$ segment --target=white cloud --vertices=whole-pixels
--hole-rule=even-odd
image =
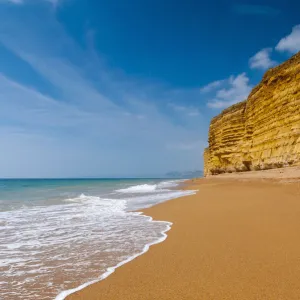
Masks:
[[[194,167],[194,162],[198,155],[199,149],[190,149],[190,146],[176,147],[166,147],[167,144],[175,145],[180,140],[185,140],[187,145],[192,144],[200,135],[197,130],[189,130],[183,127],[171,123],[162,115],[158,111],[154,105],[140,101],[136,113],[124,113],[124,109],[117,107],[108,111],[103,105],[103,110],[98,108],[93,112],[83,104],[74,104],[58,101],[35,90],[22,85],[2,75],[0,79],[1,98],[10,100],[0,102],[0,119],[5,123],[15,125],[9,131],[7,126],[0,125],[0,138],[3,145],[2,154],[0,158],[0,174],[5,177],[24,176],[36,177],[101,176],[130,175],[134,176],[152,174],[157,175],[168,171],[174,167],[179,170]],[[189,148],[191,156],[183,160],[182,148]],[[31,167],[27,166],[24,162],[30,162]]]
[[[227,81],[225,80],[219,80],[212,82],[208,84],[207,85],[200,88],[200,92],[203,93],[207,93],[212,91],[219,87]]]
[[[249,62],[250,68],[255,69],[260,69],[265,70],[276,65],[277,63],[277,62],[271,59],[270,56],[272,52],[272,48],[264,48],[255,54],[254,56],[250,58]]]
[[[201,93],[209,92],[213,91],[215,95],[212,99],[207,102],[207,106],[211,108],[219,108],[217,109],[225,108],[231,105],[246,99],[251,91],[252,87],[249,83],[249,79],[246,75],[246,73],[243,73],[235,77],[233,75],[226,80],[221,80],[215,81],[207,85],[200,89]],[[281,39],[275,48],[278,51],[287,51],[291,53],[297,53],[300,49],[300,24],[295,26],[294,26],[291,33],[285,37]],[[276,65],[278,63],[271,59],[272,48],[264,48],[251,57],[249,61],[249,65],[251,69],[260,69],[265,70]],[[228,86],[224,89],[225,84]],[[221,85],[223,88],[220,89]]]
[[[161,108],[163,100],[174,103],[186,103],[182,100],[190,99],[189,91],[174,92],[171,87],[167,88],[132,78],[105,66],[89,52],[84,50],[68,36],[62,27],[52,16],[31,16],[23,15],[14,20],[0,11],[0,18],[3,26],[0,32],[0,42],[18,57],[19,62],[26,62],[35,73],[47,82],[48,90],[38,90],[39,86],[28,80],[33,88],[5,75],[0,76],[1,99],[0,104],[0,141],[4,146],[0,160],[0,177],[27,176],[35,177],[88,176],[142,176],[161,175],[174,168],[178,170],[194,169],[195,160],[201,169],[201,160],[197,159],[201,151],[202,143],[198,148],[189,146],[188,156],[180,147],[166,147],[183,140],[187,146],[197,140],[206,139],[206,129],[202,124],[201,118],[187,118],[198,115],[198,109],[188,105],[178,104],[176,118],[171,117]],[[186,118],[185,126],[179,120],[181,116],[180,111]],[[30,162],[31,166],[24,166],[24,162]],[[77,59],[70,62],[69,57]],[[46,21],[40,23],[40,18]]]
[[[174,110],[177,111],[181,112],[179,111],[186,111],[187,108],[184,106],[172,103],[167,104]]]
[[[196,110],[193,110],[187,113],[188,116],[193,117],[199,116],[200,114],[199,110],[195,109]]]
[[[172,109],[178,113],[182,113],[180,114],[183,115],[190,117],[195,117],[200,115],[199,109],[195,107],[191,106],[186,106],[180,105],[173,103],[168,103],[168,104]]]
[[[208,101],[207,106],[211,108],[225,108],[231,105],[244,100],[247,98],[252,88],[252,87],[249,83],[249,79],[246,74],[247,73],[243,73],[236,76],[237,77],[231,76],[227,81],[228,87],[218,90],[215,95],[213,99]]]
[[[300,24],[295,26],[294,26],[291,33],[285,37],[280,40],[276,47],[276,50],[281,52],[286,51],[294,54],[300,51]]]
[[[0,0],[0,3],[8,3],[9,2],[15,4],[22,4],[23,2],[23,0]]]
[[[18,5],[23,4],[25,4],[29,2],[33,2],[35,0],[0,0],[0,3],[10,3]],[[60,0],[43,0],[43,1],[51,3],[55,8],[57,6],[59,1],[62,1]],[[35,1],[38,3],[39,1],[40,0]]]

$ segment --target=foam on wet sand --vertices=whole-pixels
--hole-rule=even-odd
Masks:
[[[111,276],[67,297],[68,300],[87,299],[112,299],[117,300],[158,299],[237,300],[262,300],[281,299],[298,300],[300,293],[300,263],[299,259],[300,247],[299,235],[300,229],[300,190],[299,179],[289,180],[260,178],[244,179],[239,174],[237,178],[215,178],[190,181],[187,188],[200,191],[195,195],[180,198],[151,207],[143,212],[159,220],[163,219],[174,223],[165,242],[150,248],[148,252],[120,268]]]

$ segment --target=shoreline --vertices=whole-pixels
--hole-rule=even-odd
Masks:
[[[300,266],[294,257],[295,252],[300,253],[300,244],[294,235],[300,227],[300,204],[296,200],[300,196],[299,182],[284,184],[268,179],[261,180],[247,179],[241,181],[230,178],[205,178],[186,181],[184,189],[201,189],[196,195],[187,196],[164,202],[143,210],[144,214],[152,216],[154,220],[167,220],[173,223],[172,230],[168,232],[168,238],[159,245],[151,247],[149,251],[117,269],[114,274],[99,282],[92,284],[78,292],[69,295],[66,299],[188,299],[259,299],[297,299],[300,292],[299,280],[300,276]],[[279,277],[283,280],[278,283],[278,268],[286,275]],[[272,233],[270,239],[266,233]],[[240,201],[245,196],[247,201]],[[248,292],[244,295],[246,285]],[[255,281],[254,286],[248,283]],[[291,284],[293,288],[285,288]],[[249,230],[253,226],[253,231]]]
[[[172,229],[171,228],[173,224],[171,222],[165,221],[161,221],[153,220],[152,216],[144,215],[142,211],[141,213],[140,211],[140,215],[149,219],[148,221],[151,222],[155,222],[166,223],[167,228],[163,231],[161,232],[162,236],[161,238],[151,243],[145,245],[142,251],[142,252],[133,255],[127,258],[126,260],[122,261],[116,265],[111,267],[107,268],[105,273],[103,274],[98,278],[91,281],[85,283],[75,288],[63,291],[58,294],[54,299],[55,300],[63,300],[67,298],[69,296],[84,289],[85,288],[96,283],[98,283],[114,273],[116,269],[130,262],[149,251],[150,247],[157,244],[162,243],[167,237],[167,232]]]
[[[109,276],[113,274],[118,268],[130,262],[149,251],[150,247],[154,245],[159,244],[166,240],[168,236],[167,232],[171,230],[173,223],[168,221],[162,220],[154,220],[152,216],[145,213],[146,210],[150,209],[154,206],[176,199],[189,196],[198,192],[196,191],[191,191],[192,193],[188,195],[172,198],[145,208],[140,209],[132,212],[146,218],[150,222],[157,222],[166,224],[166,229],[161,232],[162,236],[154,242],[146,244],[141,252],[137,253],[118,263],[117,265],[107,268],[105,273],[100,276],[96,279],[84,283],[77,287],[60,292],[53,300],[63,300],[68,298],[68,296],[80,291],[89,286],[100,282],[105,279]],[[175,187],[171,189],[176,190],[189,190],[184,188],[186,184],[190,179],[185,179]]]

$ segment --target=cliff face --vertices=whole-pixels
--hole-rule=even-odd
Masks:
[[[211,121],[209,132],[209,146],[204,153],[204,175],[215,174],[227,172],[268,169],[289,166],[300,165],[300,52],[290,59],[277,67],[273,68],[266,72],[260,84],[253,89],[246,101],[233,105],[225,110]]]

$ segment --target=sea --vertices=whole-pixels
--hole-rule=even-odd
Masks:
[[[149,216],[142,214],[140,210],[168,200],[195,193],[195,191],[180,190],[180,184],[185,180],[163,179],[0,179],[0,298],[4,300],[23,299],[52,299],[61,300],[70,294],[107,277],[118,267],[147,251],[151,245],[161,242],[166,238],[172,224],[166,221],[155,221]]]

